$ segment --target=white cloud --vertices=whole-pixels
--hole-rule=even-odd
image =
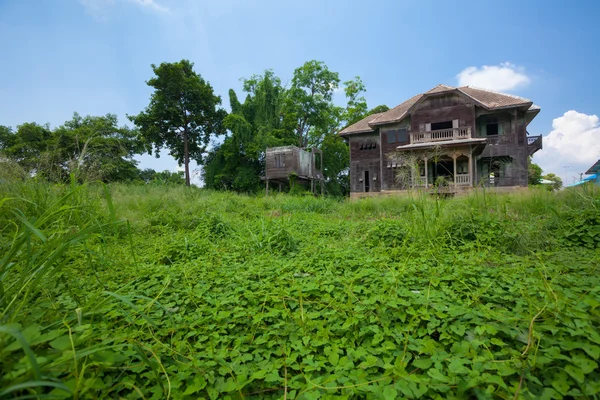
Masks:
[[[552,124],[553,130],[543,138],[543,149],[535,155],[534,161],[541,166],[545,174],[551,172],[556,174],[566,181],[565,184],[573,183],[573,177],[579,178],[579,174],[586,171],[590,166],[600,158],[600,118],[596,115],[589,115],[572,110],[565,112],[563,116],[554,119]]]
[[[472,66],[466,68],[457,75],[457,79],[460,86],[473,86],[491,90],[504,91],[509,91],[517,88],[526,86],[530,83],[530,79],[525,73],[524,69],[508,62],[490,66],[485,65],[480,68]]]

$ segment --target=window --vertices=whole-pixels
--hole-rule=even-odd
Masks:
[[[408,128],[399,128],[401,129],[389,130],[386,132],[387,136],[387,144],[408,142]]]
[[[402,128],[397,130],[397,141],[400,143],[408,142],[408,129],[406,128]]]
[[[453,122],[451,121],[443,121],[445,122],[441,122],[433,123],[431,125],[431,130],[433,131],[447,129],[452,129],[453,127]]]
[[[370,142],[362,142],[360,145],[359,149],[362,150],[368,150],[375,149],[376,147],[376,142],[372,141],[368,141]]]
[[[386,132],[387,138],[387,143],[390,144],[395,143],[396,141],[396,131],[394,130],[389,130]]]
[[[364,190],[365,192],[369,192],[370,188],[369,175],[369,171],[364,171]]]
[[[274,159],[274,167],[276,168],[280,168],[285,167],[285,154],[275,154]]]
[[[494,136],[498,135],[499,131],[498,124],[497,122],[493,123],[488,123],[486,126],[486,132],[487,136]]]

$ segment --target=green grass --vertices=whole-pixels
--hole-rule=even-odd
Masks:
[[[600,272],[598,268],[600,235],[600,194],[595,187],[552,193],[540,191],[509,195],[478,194],[471,197],[443,200],[423,197],[368,199],[354,202],[283,195],[252,197],[171,186],[83,185],[52,186],[41,182],[0,180],[0,371],[0,398],[304,398],[598,398],[600,391]]]

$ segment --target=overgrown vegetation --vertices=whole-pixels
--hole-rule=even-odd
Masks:
[[[526,194],[498,195],[479,193],[470,197],[442,200],[422,197],[369,199],[353,202],[283,195],[251,197],[169,185],[77,184],[55,185],[0,176],[0,373],[0,398],[308,398],[596,398],[600,392],[600,277],[598,273],[600,194],[591,187],[554,193],[535,189]]]

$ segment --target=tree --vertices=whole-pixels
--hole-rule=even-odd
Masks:
[[[333,103],[333,94],[341,86],[338,74],[329,70],[323,62],[310,61],[295,70],[290,88],[286,90],[281,84],[281,80],[268,70],[263,74],[244,80],[244,90],[247,94],[243,104],[239,101],[235,92],[230,90],[231,113],[224,119],[224,124],[230,133],[220,145],[212,149],[206,157],[203,172],[203,180],[208,188],[250,192],[258,190],[261,184],[259,176],[264,175],[265,161],[265,148],[275,146],[294,145],[304,149],[314,147],[323,150],[323,169],[328,193],[340,195],[348,192],[348,173],[349,153],[347,144],[337,134],[342,128],[363,118],[369,113],[366,101],[362,95],[366,88],[359,77],[343,82],[343,88],[348,102],[344,108]]]
[[[348,126],[363,119],[367,114],[367,103],[364,97],[360,95],[367,89],[358,75],[355,79],[344,82],[345,87],[344,90],[347,100],[347,106],[341,118],[346,121],[346,126]]]
[[[48,125],[40,125],[36,123],[25,123],[17,127],[17,131],[13,133],[11,129],[3,126],[0,135],[0,144],[5,155],[15,161],[29,174],[35,174],[40,168],[40,163],[43,155],[49,146],[49,142],[52,137],[52,132]]]
[[[102,116],[88,116],[82,117],[75,112],[72,118],[54,131],[46,153],[42,157],[42,174],[52,181],[65,181],[72,172],[80,180],[101,180],[105,182],[124,181],[130,181],[138,179],[137,161],[133,159],[134,155],[143,152],[143,147],[137,137],[138,133],[126,126],[119,127],[117,115],[109,114]]]
[[[293,129],[297,147],[319,146],[325,133],[338,124],[342,113],[342,109],[333,105],[332,100],[334,91],[338,89],[340,80],[338,73],[330,71],[323,62],[313,60],[306,63],[294,71],[291,87],[288,92],[284,107],[285,123]]]
[[[140,129],[141,138],[145,141],[146,150],[150,155],[153,149],[158,158],[161,147],[168,148],[170,153],[178,162],[185,167],[185,179],[186,185],[190,186],[190,177],[189,162],[191,158],[201,164],[212,135],[225,134],[223,120],[227,114],[223,109],[218,107],[221,103],[221,97],[214,94],[212,86],[193,70],[193,63],[187,60],[173,63],[162,63],[158,66],[151,64],[155,76],[147,81],[147,85],[154,89],[148,107],[137,115],[127,117]]]
[[[540,166],[539,168],[539,165],[533,163],[531,157],[528,157],[527,167],[528,171],[528,184],[531,185],[538,185],[541,183],[542,175],[542,170]]]
[[[563,184],[561,178],[554,174],[554,173],[550,173],[543,176],[542,179],[553,182],[547,186],[550,190],[557,190],[561,189]]]
[[[82,117],[75,112],[73,118],[52,131],[48,125],[40,125],[36,123],[27,123],[20,125],[14,133],[8,128],[0,129],[0,145],[5,156],[17,162],[21,168],[29,174],[55,182],[67,181],[72,173],[80,180],[126,181],[138,179],[137,163],[132,156],[143,151],[137,139],[137,132],[127,127],[119,127],[117,117],[111,113],[104,116],[90,116]]]
[[[382,113],[388,111],[389,109],[390,108],[386,105],[379,105],[369,111],[366,116],[378,113]]]
[[[256,75],[244,80],[243,89],[247,94],[244,103],[240,103],[234,90],[229,90],[231,112],[224,120],[224,125],[231,134],[227,136],[221,145],[214,148],[206,158],[203,170],[203,180],[207,188],[231,190],[243,192],[256,192],[261,186],[260,176],[264,174],[264,154],[267,147],[282,145],[293,143],[292,135],[283,128],[281,113],[285,92],[280,79],[274,75],[272,71],[268,70],[262,75]]]
[[[4,126],[0,125],[0,152],[6,152],[8,148],[12,147],[15,143],[16,137],[11,127]]]

